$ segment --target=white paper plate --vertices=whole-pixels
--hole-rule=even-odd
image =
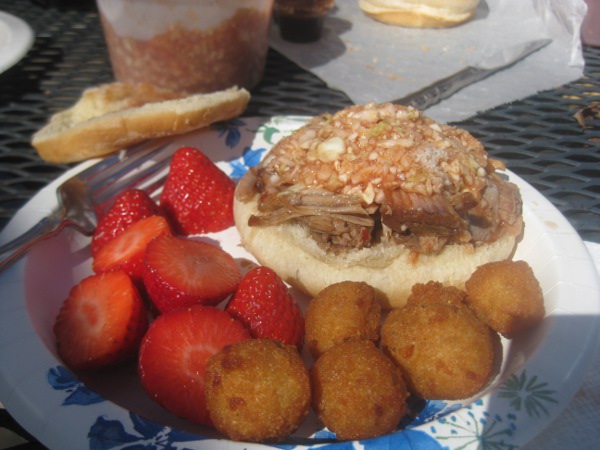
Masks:
[[[5,71],[21,60],[31,47],[34,41],[34,33],[28,24],[19,18],[1,11],[0,12],[0,73]]]
[[[508,173],[509,178],[519,186],[524,200],[525,234],[515,258],[528,260],[543,287],[547,317],[536,329],[510,342],[504,341],[504,358],[501,370],[491,386],[476,399],[463,403],[435,401],[427,402],[419,417],[402,430],[383,437],[357,442],[337,443],[326,430],[319,430],[316,420],[311,416],[293,438],[275,446],[234,442],[221,438],[213,432],[178,419],[163,410],[145,395],[138,382],[134,365],[83,380],[73,377],[56,355],[52,328],[57,311],[73,285],[91,272],[89,240],[69,229],[42,243],[0,276],[0,400],[17,420],[46,446],[55,449],[73,448],[122,449],[145,445],[149,448],[231,449],[328,447],[366,449],[512,448],[522,445],[536,435],[564,409],[580,385],[596,347],[600,325],[600,285],[595,267],[583,243],[564,217],[539,193],[514,174]],[[235,179],[256,163],[273,142],[300,125],[305,117],[275,117],[270,119],[240,119],[181,137],[172,146],[191,145],[201,149]],[[0,236],[0,242],[4,242],[32,224],[56,205],[54,191],[59,182],[89,163],[77,167],[39,192],[14,218]],[[208,236],[217,241],[236,258],[251,258],[239,245],[239,238],[234,228]]]

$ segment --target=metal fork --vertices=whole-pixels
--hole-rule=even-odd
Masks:
[[[57,189],[58,206],[51,214],[43,218],[35,225],[23,234],[0,247],[0,271],[24,254],[38,242],[56,235],[67,226],[72,226],[85,235],[91,235],[97,224],[97,215],[103,214],[110,205],[117,194],[129,188],[142,188],[152,196],[163,184],[167,174],[162,171],[168,164],[176,148],[172,143],[171,137],[145,142],[129,149],[112,155],[85,169],[63,182]]]

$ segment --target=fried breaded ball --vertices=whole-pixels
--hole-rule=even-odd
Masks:
[[[503,260],[489,263],[479,266],[465,284],[467,295],[467,303],[482,321],[507,338],[512,338],[522,331],[531,327],[543,319],[545,312],[541,287],[528,263],[524,261]]]
[[[310,381],[308,371],[296,348],[270,339],[252,339],[227,346],[207,361],[205,376],[205,390],[208,409],[215,428],[233,440],[253,441],[255,442],[277,440],[287,437],[299,427],[310,409],[311,395]]]
[[[369,340],[375,342],[379,340],[379,329],[381,317],[381,307],[376,298],[375,289],[366,283],[362,282],[345,281],[330,285],[321,291],[308,305],[305,316],[305,339],[313,357],[317,358],[323,353],[337,344],[350,340]]]
[[[466,307],[457,308],[447,304],[429,304],[408,305],[391,311],[382,324],[381,335],[382,348],[400,368],[409,389],[415,395],[424,399],[435,399],[452,400],[468,398],[480,391],[489,381],[494,371],[499,340],[499,336],[479,320],[471,310]]]
[[[445,286],[441,283],[436,281],[430,281],[426,283],[418,283],[414,285],[411,290],[411,293],[407,299],[407,304],[445,303],[454,306],[464,306],[464,304],[466,293],[454,286]]]
[[[382,435],[393,431],[408,410],[406,400],[408,394],[406,386],[398,369],[371,341],[348,341],[337,345],[323,354],[312,367],[310,373],[313,390],[313,407],[318,417],[329,430],[335,433],[338,440],[362,439]]]

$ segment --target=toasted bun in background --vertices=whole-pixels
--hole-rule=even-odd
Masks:
[[[429,28],[439,28],[455,26],[468,20],[473,16],[480,0],[360,0],[359,5],[365,14],[379,21],[390,24],[408,27]]]
[[[82,161],[91,158],[107,155],[148,139],[180,134],[204,127],[216,122],[229,119],[240,115],[246,107],[250,98],[248,91],[235,87],[213,93],[186,95],[144,84],[135,85],[116,82],[87,89],[75,105],[52,116],[48,124],[33,135],[32,144],[42,158],[50,162],[65,163]]]
[[[414,283],[425,283],[431,280],[439,281],[446,285],[456,286],[461,288],[478,266],[487,262],[505,259],[513,254],[517,237],[509,234],[494,242],[475,247],[471,244],[446,246],[439,255],[420,255],[416,261],[411,251],[402,245],[379,245],[342,254],[327,253],[310,236],[306,227],[294,222],[287,222],[276,226],[260,227],[247,226],[249,218],[258,211],[258,193],[251,201],[244,201],[237,195],[234,201],[234,217],[244,248],[254,255],[260,264],[271,267],[289,284],[312,297],[331,284],[344,281],[364,281],[375,288],[383,308],[403,307]]]

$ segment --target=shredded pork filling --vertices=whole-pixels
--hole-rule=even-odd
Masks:
[[[388,104],[373,104],[349,107],[333,115],[323,114],[278,143],[254,171],[250,182],[252,191],[259,193],[259,213],[250,217],[249,226],[270,226],[289,221],[301,222],[308,227],[314,239],[325,249],[335,251],[372,246],[379,242],[384,234],[418,253],[438,254],[446,245],[493,242],[509,229],[519,226],[521,218],[521,199],[517,187],[500,177],[494,170],[502,164],[489,158],[480,142],[464,130],[437,123],[411,108]]]

